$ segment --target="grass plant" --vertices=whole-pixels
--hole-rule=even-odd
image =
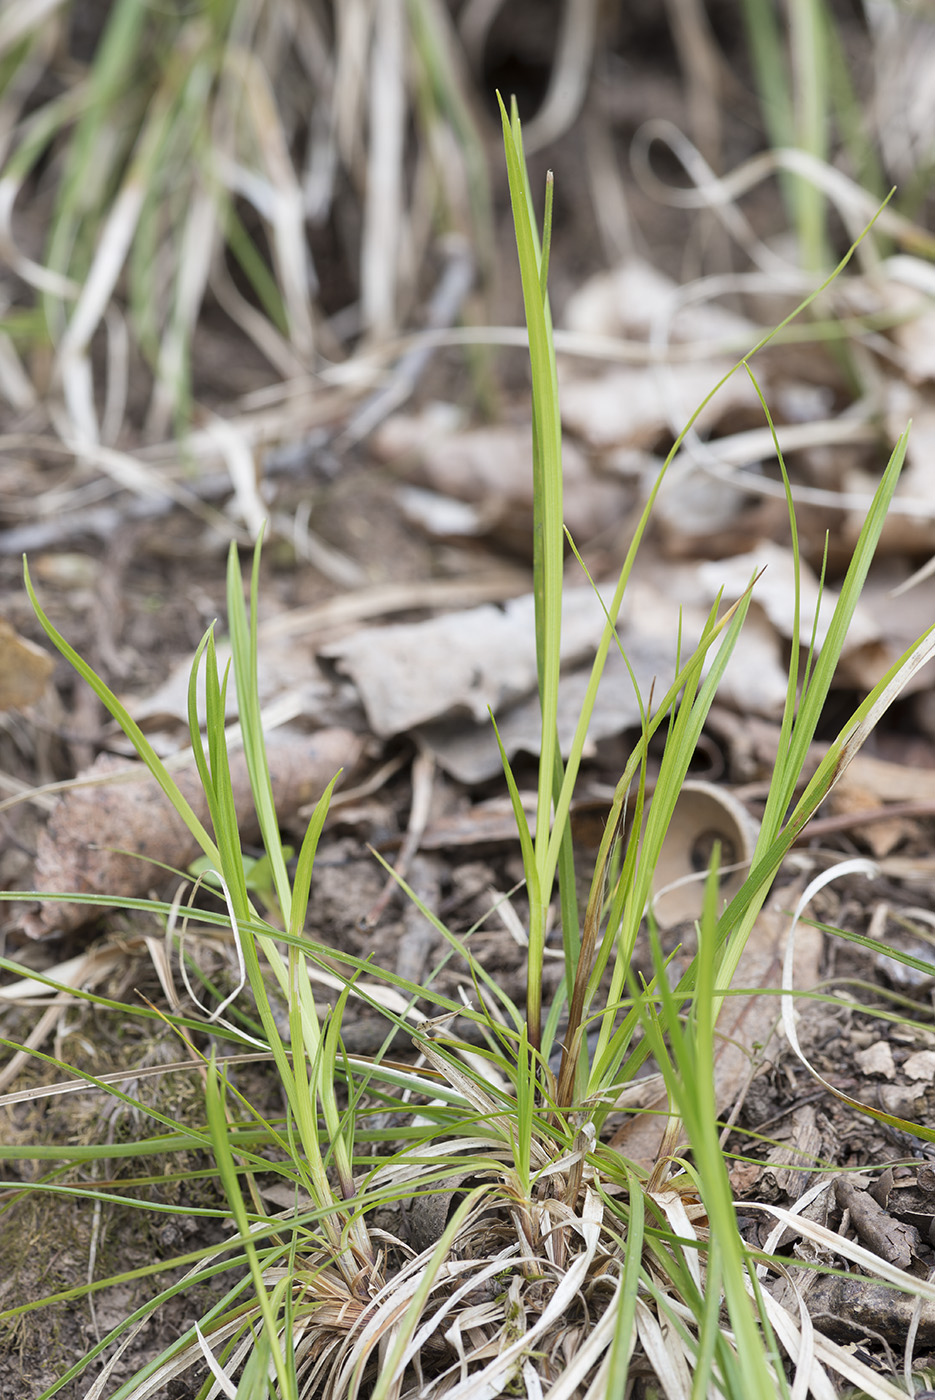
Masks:
[[[314,941],[305,932],[316,850],[332,789],[320,798],[290,874],[271,792],[257,690],[258,544],[246,607],[237,552],[231,549],[226,583],[232,671],[219,672],[213,629],[197,649],[189,693],[189,730],[212,821],[206,830],[125,708],[47,619],[26,570],[26,585],[45,632],[114,716],[197,839],[224,899],[215,911],[139,901],[161,920],[181,916],[228,931],[244,968],[244,1020],[164,1013],[185,1054],[167,1074],[196,1071],[204,1078],[203,1106],[188,1125],[112,1080],[80,1075],[82,1085],[110,1096],[124,1115],[121,1139],[79,1146],[0,1145],[0,1160],[45,1163],[37,1181],[3,1183],[5,1213],[26,1193],[72,1195],[157,1213],[167,1204],[150,1198],[180,1153],[197,1160],[188,1180],[213,1172],[223,1197],[201,1213],[234,1227],[218,1242],[63,1292],[48,1300],[78,1306],[104,1288],[155,1277],[161,1289],[98,1341],[39,1400],[102,1366],[89,1394],[145,1400],[185,1373],[205,1376],[198,1394],[346,1400],[445,1395],[455,1400],[522,1394],[563,1399],[627,1395],[637,1351],[665,1396],[767,1397],[831,1392],[831,1372],[882,1398],[899,1392],[855,1358],[776,1306],[763,1283],[771,1258],[752,1252],[739,1232],[713,1092],[719,1016],[745,945],[787,851],[900,686],[935,646],[931,632],[894,667],[848,721],[800,797],[799,780],[903,462],[905,435],[882,476],[822,645],[812,647],[802,670],[793,647],[779,757],[749,875],[735,899],[722,908],[716,851],[708,873],[696,955],[677,982],[655,941],[654,975],[643,983],[632,974],[633,951],[650,902],[654,869],[691,759],[757,584],[730,608],[717,601],[697,638],[680,637],[675,680],[662,697],[642,696],[643,729],[620,779],[580,920],[568,816],[596,695],[628,581],[660,484],[652,491],[619,575],[571,751],[563,760],[557,738],[561,603],[565,563],[557,373],[548,297],[549,205],[539,234],[516,111],[501,114],[529,340],[534,428],[536,641],[542,726],[535,826],[530,834],[514,774],[503,757],[519,831],[529,905],[529,964],[526,1007],[517,1007],[435,910],[420,906],[463,966],[467,1005]],[[264,917],[251,895],[234,809],[223,716],[232,677],[267,867],[283,927]],[[606,1120],[651,1055],[669,1096],[656,1164],[648,1171],[607,1145]],[[109,1383],[119,1348],[171,1298],[214,1281],[218,1290],[197,1321],[129,1381]],[[386,1016],[386,1051],[367,1058],[346,1053],[342,1020],[361,1002]],[[547,919],[558,885],[565,975],[555,999],[546,1005],[542,976]],[[240,1057],[265,1057],[281,1097],[274,1109],[253,1104],[239,1087]],[[399,1220],[401,1207],[437,1210],[436,1237],[416,1246]],[[90,1163],[136,1161],[135,1176],[89,1187],[74,1172]],[[666,742],[652,795],[646,781],[648,745],[657,734]],[[415,1060],[391,1058],[390,1040],[401,1029],[415,1042]],[[135,1007],[96,996],[102,1016],[137,1017]],[[474,1022],[481,1044],[466,1044],[452,1027],[456,1014]],[[32,1307],[5,1300],[0,1327],[23,1321]],[[338,993],[326,1008],[312,990],[323,974]],[[905,1276],[903,1286],[933,1298],[935,1287]],[[71,1066],[29,1051],[68,1081]],[[271,1210],[271,1182],[291,1204]],[[199,713],[197,679],[204,670],[205,704]],[[7,959],[4,971],[29,975]]]
[[[413,277],[435,232],[456,229],[468,238],[483,267],[490,264],[490,216],[486,164],[453,50],[447,14],[432,0],[394,0],[372,12],[368,6],[279,5],[266,0],[220,0],[194,7],[121,1],[82,14],[80,4],[10,0],[0,21],[0,235],[6,258],[43,315],[18,311],[16,332],[53,351],[71,437],[84,445],[116,442],[126,424],[129,372],[151,382],[144,430],[150,440],[189,429],[194,392],[193,335],[207,303],[216,302],[281,378],[295,378],[344,357],[347,337],[326,323],[339,308],[326,303],[336,276],[315,266],[314,244],[328,249],[327,225],[344,201],[361,223],[359,247],[349,249],[349,303],[359,292],[357,331],[384,338],[396,332],[414,291]],[[25,188],[40,187],[49,233],[41,265],[21,251],[16,205]],[[71,56],[71,25],[98,27],[91,57]],[[403,153],[409,119],[420,133],[411,199]],[[92,342],[107,344],[106,371],[92,363]],[[58,95],[34,106],[33,93],[45,81]]]

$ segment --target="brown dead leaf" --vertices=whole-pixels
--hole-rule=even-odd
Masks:
[[[155,862],[184,871],[201,849],[143,764],[131,766],[109,755],[101,755],[86,776],[96,779],[131,772],[140,774],[132,782],[124,779],[72,790],[60,799],[39,839],[34,872],[34,887],[41,892],[137,897],[164,883],[164,873]],[[287,821],[302,806],[318,797],[339,768],[352,769],[360,756],[361,740],[349,730],[331,729],[308,735],[280,731],[267,737],[271,779],[280,820]],[[74,929],[98,915],[101,906],[53,901],[27,916],[22,926],[31,937],[52,937]],[[231,774],[242,839],[255,840],[259,834],[243,751],[231,754]],[[207,805],[195,766],[174,774],[177,784],[201,821],[208,823]]]
[[[915,834],[918,829],[917,824],[905,817],[893,816],[860,822],[860,836],[875,857],[882,858],[890,854],[905,840]],[[835,816],[858,816],[865,812],[879,812],[879,799],[871,792],[851,780],[849,771],[844,776],[832,795],[830,806]]]
[[[0,617],[0,711],[29,705],[41,697],[54,668],[54,661],[44,650],[18,634],[4,618]]]
[[[734,987],[763,989],[746,996],[730,996],[724,1001],[716,1030],[721,1043],[715,1059],[715,1088],[717,1112],[722,1116],[731,1109],[749,1081],[754,1058],[761,1056],[776,1030],[779,1016],[779,996],[775,994],[780,985],[783,954],[789,927],[788,904],[794,899],[787,888],[761,911],[745,949],[734,980]],[[665,1098],[664,1090],[654,1107],[656,1112],[637,1115],[629,1119],[614,1139],[614,1145],[631,1161],[650,1168],[655,1165],[668,1120],[664,1112]],[[797,931],[795,966],[795,987],[808,989],[814,986],[819,976],[822,933],[803,927]]]
[[[932,798],[933,769],[892,762],[860,753],[854,757],[840,783],[840,788],[850,783],[882,802],[924,802]]]

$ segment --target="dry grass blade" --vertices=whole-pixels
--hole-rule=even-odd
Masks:
[[[888,208],[880,208],[879,201],[859,184],[833,166],[800,149],[771,150],[752,158],[723,178],[716,175],[690,141],[672,122],[654,118],[638,130],[633,149],[634,169],[647,190],[662,201],[680,209],[710,208],[719,214],[731,234],[758,268],[777,277],[777,287],[790,274],[800,271],[772,252],[755,234],[735,202],[764,179],[780,171],[795,173],[821,191],[834,205],[852,241],[856,241],[869,223],[875,220],[878,230],[913,251],[932,251],[933,237],[920,225]],[[649,152],[655,141],[667,146],[682,164],[694,187],[686,189],[662,182],[652,170]]]
[[[587,92],[596,43],[600,10],[599,0],[565,0],[557,50],[545,98],[541,108],[525,128],[525,148],[530,153],[538,150],[556,140],[569,128],[582,108]]]
[[[395,296],[398,258],[403,234],[402,180],[405,106],[404,75],[404,14],[402,0],[385,0],[376,10],[369,83],[370,105],[370,131],[361,254],[361,310],[364,327],[379,338],[395,330]]]
[[[14,0],[0,17],[0,54],[5,54],[31,32],[40,28],[53,14],[56,10],[63,7],[65,0]]]
[[[74,449],[124,440],[142,425],[126,423],[129,366],[140,349],[153,377],[144,433],[151,441],[177,432],[191,420],[195,337],[208,287],[282,378],[318,372],[321,348],[338,360],[344,353],[327,326],[313,254],[318,227],[362,219],[363,235],[345,320],[384,337],[395,331],[404,289],[420,275],[430,240],[452,226],[486,247],[488,230],[473,227],[486,205],[475,196],[484,162],[452,48],[437,41],[441,17],[430,6],[352,0],[336,9],[333,35],[319,9],[251,0],[187,15],[141,10],[123,1],[110,9],[89,64],[68,64],[69,30],[58,22],[63,0],[31,5],[14,1],[0,17],[0,54],[14,55],[0,103],[0,244],[14,276],[44,302],[67,419],[55,424]],[[13,210],[21,193],[34,187],[40,159],[61,175],[45,264],[19,248]],[[22,363],[5,337],[0,340],[0,394],[22,409],[36,401]],[[414,119],[419,138],[413,190],[405,190],[404,145]],[[62,94],[31,111],[30,93],[51,77]],[[251,534],[256,534],[257,507],[241,494],[241,509]],[[292,84],[296,67],[306,81],[307,100],[296,101]],[[204,448],[190,444],[195,461],[217,456],[217,442]],[[246,296],[230,276],[235,261],[251,285]],[[368,388],[379,369],[349,375]],[[108,344],[105,372],[95,349],[106,333]],[[305,149],[308,167],[300,172],[292,153]],[[303,436],[285,423],[275,439]],[[322,400],[322,381],[314,380],[310,399]],[[115,106],[102,127],[100,113],[111,100]]]
[[[216,260],[216,245],[218,230],[215,203],[206,191],[198,189],[185,218],[181,241],[180,271],[172,312],[159,348],[154,387],[146,424],[146,435],[151,439],[164,436],[168,430],[172,414],[185,395],[188,352],[213,264]]]
[[[667,1326],[665,1332],[657,1318],[642,1299],[638,1299],[636,1306],[636,1327],[638,1337],[656,1378],[668,1400],[684,1400],[692,1394],[691,1371],[680,1346],[673,1345],[672,1328]]]
[[[609,1352],[616,1326],[617,1311],[621,1303],[622,1278],[617,1281],[614,1293],[610,1297],[603,1313],[592,1327],[587,1330],[585,1338],[567,1363],[566,1368],[548,1391],[549,1400],[572,1400],[576,1396],[583,1393],[581,1389],[591,1376],[591,1383],[585,1395],[585,1400],[596,1400],[607,1393],[604,1366],[609,1359]]]
[[[671,18],[672,35],[678,50],[680,65],[685,76],[688,109],[692,130],[699,147],[707,159],[715,165],[719,163],[722,134],[722,110],[718,102],[723,62],[712,32],[707,10],[701,0],[667,0],[667,8]]]
[[[276,264],[291,336],[295,348],[304,360],[313,355],[315,340],[309,292],[314,283],[309,263],[304,226],[304,201],[267,73],[250,52],[231,46],[226,56],[227,72],[236,82],[232,100],[243,111],[243,98],[252,122],[252,132],[264,171],[263,177],[234,161],[220,160],[219,173],[232,189],[251,201],[272,229]]]
[[[584,1248],[574,1259],[558,1283],[536,1321],[516,1340],[502,1350],[499,1356],[481,1371],[455,1386],[449,1393],[451,1400],[492,1400],[500,1394],[535,1343],[541,1345],[542,1338],[549,1328],[564,1323],[576,1297],[581,1291],[598,1246],[604,1206],[596,1192],[586,1189],[581,1217]]]
[[[867,1273],[878,1277],[887,1284],[921,1298],[930,1303],[935,1303],[935,1283],[910,1274],[885,1260],[856,1242],[845,1237],[816,1221],[810,1220],[798,1213],[778,1206],[749,1202],[743,1208],[754,1208],[775,1217],[777,1221],[776,1236],[788,1229],[820,1246],[829,1253],[840,1255]]]
[[[80,442],[97,443],[100,435],[94,403],[93,379],[88,355],[91,339],[106,310],[130,248],[143,205],[145,190],[144,181],[138,173],[133,173],[116,200],[101,233],[97,253],[59,347],[58,368],[64,391],[65,401]]]
[[[259,495],[254,460],[248,444],[235,425],[223,418],[213,418],[205,430],[209,437],[213,437],[229,471],[237,509],[253,540],[258,539],[267,516],[267,510]]]

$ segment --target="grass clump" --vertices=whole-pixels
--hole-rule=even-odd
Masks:
[[[345,358],[361,335],[382,340],[396,332],[416,294],[417,273],[438,232],[456,231],[468,238],[483,263],[491,236],[487,174],[443,9],[428,0],[371,7],[278,4],[270,0],[216,0],[195,6],[122,0],[103,6],[9,0],[0,25],[0,243],[30,305],[18,308],[0,328],[55,351],[55,378],[65,399],[67,438],[85,447],[116,443],[129,421],[151,441],[188,429],[200,374],[210,373],[210,357],[196,353],[195,330],[209,308],[221,328],[233,324],[278,379],[296,379]],[[16,215],[28,193],[40,201],[48,229],[42,264],[29,255]],[[129,403],[130,375],[149,384],[149,404]],[[418,136],[414,171],[403,160],[411,131]]]
[[[801,796],[799,779],[901,467],[905,436],[884,472],[856,547],[824,645],[800,673],[794,648],[778,761],[749,877],[725,909],[720,898],[717,851],[708,873],[695,957],[676,983],[656,942],[653,977],[640,982],[630,970],[660,851],[697,742],[755,591],[755,579],[733,607],[713,606],[697,639],[681,638],[676,679],[662,698],[641,697],[642,731],[620,779],[580,920],[568,817],[601,672],[616,637],[615,622],[659,486],[653,490],[621,569],[570,753],[561,757],[556,726],[564,552],[557,376],[548,298],[549,199],[541,238],[535,222],[518,116],[501,110],[530,348],[534,421],[536,635],[542,727],[535,824],[530,833],[514,775],[503,760],[516,813],[530,910],[527,1006],[518,1008],[432,909],[422,909],[461,962],[476,999],[468,1007],[310,939],[305,930],[315,855],[332,788],[324,792],[291,871],[282,846],[267,766],[257,689],[258,545],[246,610],[236,551],[229,555],[227,600],[240,724],[280,928],[262,917],[249,887],[233,804],[224,722],[228,672],[219,673],[212,630],[198,647],[189,693],[189,729],[211,816],[211,832],[200,823],[128,712],[50,624],[26,579],[43,628],[117,719],[198,841],[225,907],[217,914],[183,908],[183,915],[230,929],[242,959],[255,1025],[166,1014],[204,1080],[203,1115],[184,1126],[106,1078],[86,1082],[140,1112],[153,1131],[118,1144],[0,1148],[4,1159],[42,1158],[54,1164],[30,1189],[102,1196],[63,1177],[63,1164],[89,1165],[118,1155],[169,1163],[176,1153],[209,1153],[224,1201],[206,1212],[233,1221],[225,1240],[59,1295],[72,1304],[106,1286],[164,1274],[160,1288],[42,1394],[48,1400],[187,1288],[214,1280],[221,1296],[139,1374],[112,1390],[112,1400],[144,1400],[187,1371],[209,1375],[199,1394],[349,1397],[622,1396],[638,1370],[673,1395],[771,1396],[800,1393],[822,1367],[890,1395],[866,1368],[825,1339],[818,1355],[810,1328],[775,1305],[764,1283],[771,1260],[753,1256],[739,1232],[720,1136],[714,1088],[718,1017],[749,935],[785,854],[911,669],[929,653],[931,635],[884,678],[843,729]],[[606,1122],[651,1055],[668,1096],[652,1168],[628,1161],[606,1142]],[[387,1017],[387,1043],[403,1028],[416,1044],[414,1062],[345,1053],[340,1030],[349,1005],[362,1000]],[[238,1088],[238,1058],[261,1055],[273,1066],[283,1103],[273,1111],[255,1106]],[[550,1004],[542,996],[546,917],[558,887],[565,977]],[[314,976],[341,964],[340,991],[326,1010],[313,995]],[[656,734],[666,739],[653,794],[646,785],[647,748]],[[451,1028],[456,1014],[472,1020],[480,1043],[468,1045]],[[198,714],[196,680],[205,669],[205,715]],[[0,1317],[9,1324],[25,1313],[13,1304]],[[288,1007],[287,1026],[273,1012],[278,998]]]

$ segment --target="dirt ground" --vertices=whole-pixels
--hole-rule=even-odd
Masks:
[[[882,871],[874,881],[858,874],[825,887],[809,917],[869,939],[865,946],[811,930],[800,933],[820,994],[800,1004],[799,1039],[812,1065],[839,1092],[935,1132],[934,814],[924,788],[935,765],[931,680],[888,713],[868,752],[885,770],[882,789],[856,785],[848,805],[823,812],[782,873],[772,905],[785,914],[810,878],[843,858],[873,857]],[[348,729],[358,747],[320,845],[309,922],[315,938],[421,982],[444,954],[442,939],[387,884],[369,848],[395,861],[410,826],[414,781],[428,782],[429,814],[406,871],[410,883],[456,934],[475,928],[473,951],[515,1001],[525,996],[524,950],[490,907],[522,878],[501,780],[458,781],[440,760],[420,779],[414,766],[421,748],[408,733],[380,734],[338,661],[323,652],[380,615],[378,607],[351,622],[318,621],[288,642],[292,672],[277,652],[272,684],[315,686],[321,725]],[[417,525],[400,489],[408,470],[379,434],[348,445],[336,420],[295,468],[267,474],[265,499],[276,521],[262,559],[261,621],[272,623],[361,590],[374,596],[413,586],[392,622],[419,622],[434,613],[419,600],[438,583],[468,601],[477,578],[503,579],[503,600],[529,586],[528,513],[515,501],[490,530],[432,535]],[[180,714],[149,700],[191,656],[208,624],[225,616],[225,522],[182,509],[135,519],[125,492],[101,534],[60,524],[28,549],[30,571],[51,620],[133,711],[149,705],[149,730],[179,736]],[[891,1238],[911,1239],[911,1271],[927,1277],[935,1262],[935,1173],[931,1145],[850,1107],[809,1074],[782,1039],[773,1039],[738,1080],[727,1141],[736,1198],[791,1204],[823,1173],[868,1172],[821,1200],[825,1223],[843,1229],[865,1209],[868,1184]],[[0,1197],[0,1308],[177,1256],[223,1236],[226,1226],[191,1213],[218,1200],[207,1160],[178,1163],[196,1178],[146,1184],[145,1192],[171,1209],[159,1216],[114,1206],[98,1213],[83,1199],[17,1193],[17,1182],[41,1178],[47,1164],[34,1159],[7,1162]],[[152,917],[114,910],[62,932],[52,924],[36,939],[23,932],[24,907],[2,906],[2,953],[37,970],[54,969],[91,949],[120,950],[94,987],[99,1004],[66,1007],[38,1048],[96,1077],[127,1070],[127,1086],[176,1122],[196,1121],[202,1109],[197,1075],[138,1078],[139,1070],[178,1059],[178,1045],[158,1021],[115,1019],[105,1001],[166,1002],[146,940],[160,935]],[[633,253],[679,281],[724,268],[725,240],[714,220],[659,204],[629,175],[628,154],[637,127],[651,116],[691,128],[682,73],[660,6],[633,5],[613,37],[608,72],[624,76],[609,95],[614,154],[624,177]],[[115,727],[88,689],[59,658],[47,693],[33,706],[0,714],[1,795],[74,777],[102,754],[127,754]],[[0,607],[4,619],[25,639],[44,641],[22,584],[23,529],[46,515],[28,505],[71,488],[75,462],[55,447],[48,420],[25,423],[5,404],[0,413]],[[132,1284],[34,1311],[0,1332],[0,1400],[35,1396],[165,1280],[143,1274]],[[609,263],[586,180],[584,121],[531,161],[534,184],[552,167],[557,197],[551,285],[558,326],[574,293]],[[526,373],[518,350],[492,352],[479,375],[467,356],[450,347],[433,356],[404,411],[414,415],[434,402],[457,406],[471,423],[527,424]],[[887,1371],[899,1364],[909,1317],[892,1295],[856,1279],[817,1282],[808,1299],[817,1323]],[[120,1142],[137,1131],[130,1111],[96,1093],[2,1101],[0,1133],[8,1144]],[[224,415],[273,381],[268,367],[218,307],[209,304],[195,349],[195,401]],[[731,787],[756,820],[771,765],[767,725],[736,706],[715,712],[692,776]],[[555,26],[539,23],[541,6],[515,5],[491,44],[479,84],[516,91],[525,117],[543,95]],[[725,526],[698,536],[667,519],[646,541],[650,558],[669,571],[732,556],[755,538],[783,540],[782,510],[756,496]],[[763,146],[731,4],[711,5],[712,27],[733,68],[738,90],[723,131],[722,168],[731,169]],[[610,729],[587,762],[574,826],[581,855],[594,850],[630,731]],[[31,889],[37,845],[50,814],[48,799],[0,812],[0,885]],[[490,298],[501,324],[518,325],[521,313],[501,155],[491,121],[488,156],[494,184],[499,253]],[[132,1342],[110,1381],[112,1390],[184,1329],[223,1285],[223,1278],[171,1303]],[[846,372],[828,354],[771,360],[771,384],[807,382],[838,407],[847,399]],[[586,540],[585,557],[602,578],[614,575],[633,518],[627,479],[604,472],[619,496],[615,524]],[[305,513],[319,542],[352,567],[345,585],[307,559],[283,524]],[[812,503],[800,518],[807,562],[819,568],[825,531],[839,528],[842,512]],[[803,485],[843,479],[838,447],[791,461]],[[760,189],[743,209],[763,239],[779,232],[784,219],[778,195]],[[894,559],[908,568],[929,558],[931,526],[883,551],[880,590]],[[10,1050],[30,1037],[42,1012],[36,1004],[4,1008],[0,1028]],[[371,1054],[385,1039],[385,1023],[357,1014],[344,1023],[348,1050]],[[58,1079],[55,1066],[31,1057],[2,1092],[33,1091]],[[822,726],[826,742],[861,692],[863,673],[855,667]],[[139,1170],[117,1155],[99,1170],[77,1169],[66,1180],[102,1186]],[[206,941],[203,968],[223,986],[233,977],[230,949]],[[237,1084],[258,1104],[279,1108],[260,1069],[243,1066]],[[879,442],[863,442],[850,453],[869,474],[886,462]],[[753,412],[741,404],[720,421],[719,434],[754,426]],[[923,1319],[916,1350],[935,1361],[935,1320]],[[691,947],[691,920],[669,927],[665,948]],[[754,1212],[742,1222],[750,1244],[763,1245],[769,1229]],[[847,540],[833,536],[829,584],[839,581]],[[297,803],[284,833],[297,846],[304,824]],[[449,964],[435,984],[456,996],[459,971]],[[918,958],[915,972],[886,956],[896,946]],[[195,1382],[169,1385],[166,1400],[196,1395]],[[83,1377],[58,1392],[76,1400],[90,1383]],[[672,437],[660,431],[646,449],[662,455]],[[855,54],[865,53],[865,33],[853,15]],[[897,769],[913,777],[898,791],[886,787]],[[570,432],[573,448],[594,446]]]

